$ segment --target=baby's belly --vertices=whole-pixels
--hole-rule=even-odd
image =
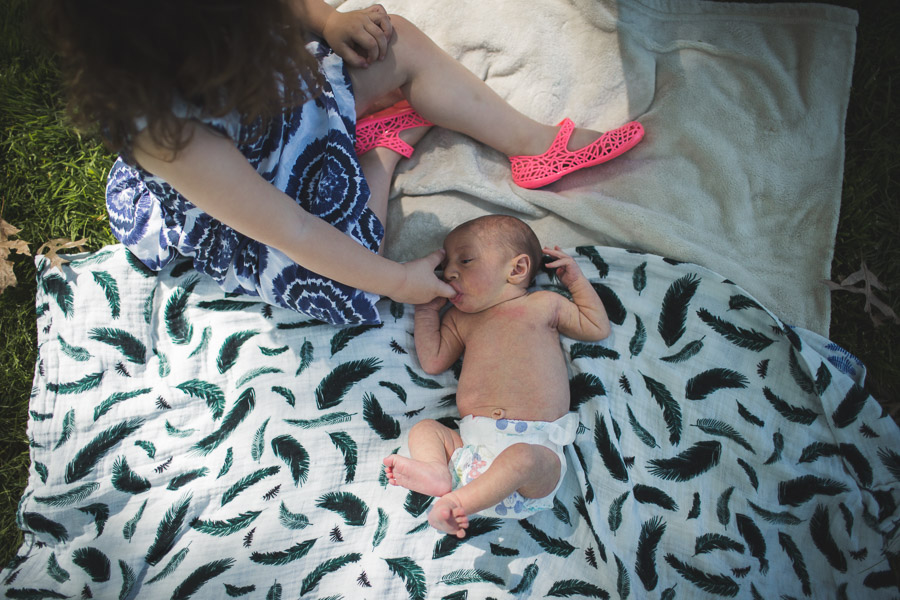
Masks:
[[[568,389],[562,394],[559,390],[538,395],[533,392],[526,394],[512,394],[508,392],[496,395],[486,394],[481,391],[467,391],[461,386],[457,393],[457,406],[461,417],[470,415],[487,417],[495,419],[509,419],[552,422],[560,418],[568,412],[569,406]]]

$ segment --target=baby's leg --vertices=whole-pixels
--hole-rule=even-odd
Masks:
[[[386,57],[364,69],[351,68],[350,73],[359,113],[364,113],[377,99],[399,87],[409,101],[424,118],[440,126],[466,134],[508,155],[537,155],[547,150],[555,138],[558,130],[556,126],[542,124],[517,111],[485,83],[439,47],[411,23],[397,15],[390,15],[395,34],[390,42]],[[570,140],[570,150],[578,149],[596,140],[601,134],[590,130],[577,130]]]
[[[390,484],[396,485],[431,496],[442,496],[451,490],[452,480],[448,466],[449,458],[457,448],[462,447],[462,440],[457,432],[433,420],[422,420],[410,430],[409,437],[410,459],[396,454],[386,457],[383,461]]]
[[[435,503],[429,516],[430,523],[440,530],[463,537],[468,523],[467,516],[495,506],[515,491],[527,498],[541,498],[551,493],[559,482],[560,462],[556,454],[546,447],[523,443],[510,446],[500,453],[485,472],[466,485],[442,497]]]

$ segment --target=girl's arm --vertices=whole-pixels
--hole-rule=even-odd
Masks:
[[[414,340],[417,354],[420,364],[425,372],[429,374],[437,374],[441,373],[453,365],[462,353],[463,345],[455,327],[452,312],[448,312],[442,321],[440,314],[440,310],[447,301],[443,298],[437,298],[426,304],[416,305],[414,320]]]
[[[452,297],[454,290],[433,273],[443,256],[439,251],[424,258],[406,263],[396,263],[373,253],[327,223],[303,210],[299,205],[260,176],[236,148],[231,140],[201,125],[192,124],[187,127],[192,139],[173,159],[165,151],[153,145],[146,131],[139,135],[135,147],[135,156],[142,167],[165,180],[194,205],[248,237],[280,250],[297,263],[316,273],[362,290],[387,296],[399,302],[418,303],[428,302],[437,296]]]
[[[605,308],[596,291],[581,271],[574,259],[557,246],[553,249],[544,247],[543,252],[557,259],[545,266],[556,269],[556,274],[561,283],[568,289],[572,297],[571,303],[561,297],[558,321],[558,332],[574,339],[586,341],[598,341],[606,338],[610,332],[610,324]]]
[[[374,61],[384,59],[393,31],[389,17],[383,7],[377,4],[362,10],[341,12],[321,0],[293,0],[294,11],[303,19],[310,31],[325,39],[329,46],[351,65],[357,67],[366,67]]]

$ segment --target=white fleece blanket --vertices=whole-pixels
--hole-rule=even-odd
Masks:
[[[568,177],[540,191],[527,191],[512,184],[505,156],[456,133],[436,128],[425,137],[411,160],[400,164],[388,226],[388,254],[395,259],[408,260],[439,246],[447,231],[460,222],[488,212],[512,213],[529,221],[545,245],[599,244],[636,249],[700,264],[732,278],[787,322],[828,335],[831,300],[821,280],[829,278],[839,210],[844,157],[843,132],[854,56],[856,11],[816,4],[753,5],[682,0],[443,0],[382,0],[383,7],[412,21],[519,110],[547,124],[569,117],[579,125],[605,130],[636,118],[647,128],[643,142],[630,153],[607,164]],[[342,11],[366,7],[371,0],[328,0]]]

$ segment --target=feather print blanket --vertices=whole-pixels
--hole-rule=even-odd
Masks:
[[[612,335],[599,344],[562,341],[570,366],[571,408],[581,421],[576,440],[566,451],[568,470],[551,509],[522,520],[474,517],[464,541],[439,533],[426,524],[432,498],[387,485],[381,458],[405,447],[406,433],[422,417],[454,423],[457,369],[427,377],[414,358],[412,307],[381,301],[384,325],[341,328],[303,319],[297,313],[226,295],[181,260],[158,274],[145,270],[122,246],[112,246],[53,270],[39,257],[38,358],[30,407],[31,474],[17,514],[26,542],[0,575],[0,596],[11,598],[393,598],[414,600],[448,598],[894,598],[897,594],[884,552],[897,547],[900,430],[864,390],[865,369],[854,357],[811,331],[788,327],[745,290],[705,268],[646,254],[590,245],[571,251],[610,311]],[[539,287],[564,291],[542,274]]]

